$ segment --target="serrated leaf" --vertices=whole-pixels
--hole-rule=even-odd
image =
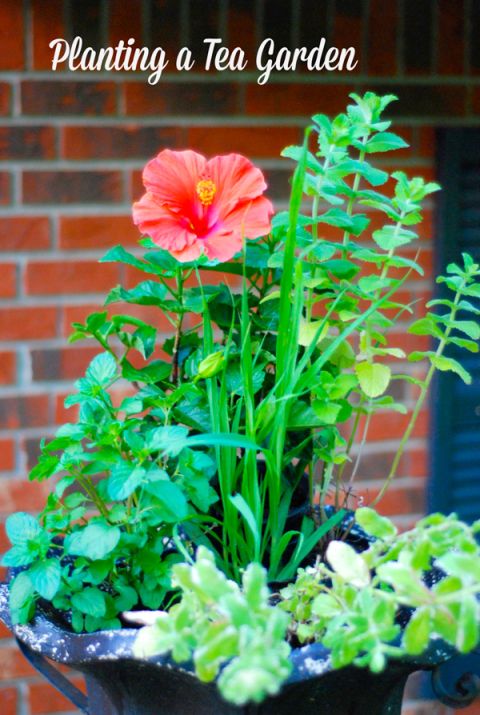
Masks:
[[[92,383],[99,386],[104,387],[116,376],[117,366],[115,359],[110,353],[105,352],[96,356],[91,362],[86,371],[86,378]]]
[[[75,608],[82,613],[95,617],[100,618],[104,616],[106,611],[105,594],[97,588],[93,587],[88,587],[77,593],[72,596],[72,603]]]
[[[9,539],[14,546],[24,546],[29,541],[37,539],[41,532],[41,528],[36,518],[29,514],[24,512],[18,512],[9,516],[6,521],[6,532]]]
[[[173,457],[178,455],[187,444],[188,433],[188,429],[182,426],[175,425],[156,428],[149,432],[145,444],[146,448],[150,451],[159,451]]]
[[[402,138],[395,134],[390,132],[379,132],[371,137],[365,145],[365,149],[368,153],[385,152],[410,146]]]
[[[146,470],[127,461],[123,460],[112,467],[111,474],[108,480],[108,492],[110,499],[118,501],[126,499],[140,486],[146,475]]]
[[[162,479],[154,481],[149,481],[145,487],[145,491],[154,496],[161,506],[163,515],[163,520],[169,523],[176,523],[186,519],[188,512],[188,506],[186,498],[182,490],[175,484],[169,481]]]
[[[366,361],[355,364],[355,372],[359,380],[360,386],[365,394],[369,397],[373,398],[382,395],[388,387],[391,377],[391,369],[386,365],[378,363],[370,363]]]
[[[75,532],[66,538],[66,549],[68,553],[88,558],[94,560],[102,560],[115,549],[120,538],[120,529],[100,522],[98,523],[90,523],[86,527]]]
[[[26,572],[20,572],[9,585],[9,603],[12,611],[20,612],[26,608],[33,601],[34,589],[31,579]],[[15,619],[17,623],[19,620]]]
[[[480,325],[474,321],[466,321],[456,320],[453,325],[455,329],[465,334],[473,340],[480,340]]]
[[[441,371],[451,371],[459,375],[466,384],[471,384],[472,378],[466,369],[455,359],[444,356],[440,356],[432,355],[430,359],[435,368]]]
[[[383,228],[373,232],[372,237],[376,244],[384,251],[389,251],[394,250],[400,246],[409,244],[413,240],[417,238],[417,234],[411,231],[393,226],[384,226]]]
[[[44,598],[48,600],[52,600],[56,594],[60,585],[61,575],[61,567],[58,559],[51,558],[44,561],[40,561],[34,564],[29,570],[29,576],[36,591]]]

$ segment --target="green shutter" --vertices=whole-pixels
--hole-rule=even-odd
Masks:
[[[432,459],[432,473],[429,492],[429,510],[440,510],[448,513],[454,511],[462,518],[470,522],[480,517],[480,355],[457,351],[459,355],[451,354],[462,362],[473,376],[473,385],[467,386],[450,372],[437,374],[431,401],[432,425],[431,449]],[[480,129],[452,129],[439,132],[438,153],[439,178],[443,188],[439,201],[438,220],[435,239],[436,269],[442,272],[449,261],[459,261],[462,251],[468,251],[480,262]]]

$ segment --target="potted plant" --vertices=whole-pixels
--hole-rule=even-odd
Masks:
[[[78,407],[78,420],[60,427],[54,439],[44,445],[30,479],[52,479],[52,491],[40,516],[14,513],[5,525],[12,547],[2,559],[13,575],[0,594],[1,617],[12,627],[21,647],[58,686],[60,677],[42,657],[73,665],[87,675],[89,704],[69,688],[73,702],[92,713],[269,713],[374,714],[399,713],[406,676],[475,648],[479,639],[480,550],[476,540],[480,522],[468,527],[454,516],[429,515],[404,534],[374,509],[392,480],[436,370],[451,370],[468,383],[471,376],[447,352],[452,345],[477,353],[480,266],[467,254],[437,279],[449,293],[428,303],[424,316],[409,327],[410,333],[431,336],[432,349],[407,355],[388,340],[388,331],[411,306],[400,301],[399,290],[419,264],[398,250],[414,241],[424,199],[439,188],[437,184],[372,167],[369,155],[407,146],[381,114],[394,97],[365,93],[335,119],[314,115],[302,146],[286,148],[282,154],[296,163],[288,212],[273,213],[262,172],[236,153],[207,160],[193,151],[162,151],[144,170],[145,195],[133,206],[133,218],[144,236],[142,257],[117,245],[102,259],[134,266],[146,278],[133,288],[114,287],[105,302],[155,306],[171,321],[172,334],[159,343],[156,326],[124,313],[96,312],[75,327],[71,340],[92,339],[102,347],[65,405]],[[406,411],[387,391],[394,380],[408,380],[418,388],[418,400],[381,491],[371,504],[357,508],[351,447],[367,438],[370,416],[380,410]],[[428,365],[420,377],[392,369],[392,360],[407,359]],[[120,402],[114,396],[119,383],[128,391]],[[380,227],[371,231],[371,217],[380,217]]]

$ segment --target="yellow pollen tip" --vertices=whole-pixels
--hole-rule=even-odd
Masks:
[[[207,206],[211,205],[217,190],[214,182],[209,179],[203,179],[198,182],[196,186],[196,192],[203,206]]]

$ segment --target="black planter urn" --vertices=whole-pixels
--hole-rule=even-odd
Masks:
[[[12,626],[8,606],[8,586],[4,583],[0,588],[0,618],[13,633],[22,652],[33,665],[81,711],[90,715],[291,715],[299,711],[304,715],[400,715],[405,683],[410,674],[419,670],[434,671],[438,682],[438,667],[452,657],[452,649],[437,641],[421,658],[393,661],[383,673],[376,675],[354,666],[332,671],[328,651],[318,643],[293,650],[291,656],[293,667],[292,673],[279,694],[258,705],[253,704],[237,707],[224,701],[214,683],[206,684],[199,681],[190,667],[176,664],[168,656],[141,660],[135,658],[132,651],[137,631],[133,629],[97,632],[90,634],[74,634],[54,623],[39,609],[34,621],[26,626]],[[442,692],[442,699],[452,707],[462,707],[473,701],[478,693],[478,678],[464,676],[455,695]],[[87,697],[75,687],[55,668],[51,661],[74,668],[86,677]]]

